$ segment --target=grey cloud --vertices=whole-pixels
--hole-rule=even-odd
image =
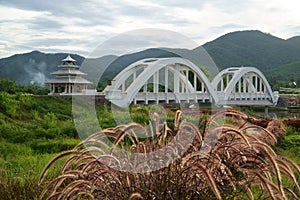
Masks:
[[[150,6],[141,6],[129,5],[125,2],[112,0],[108,2],[104,1],[96,1],[90,0],[86,1],[72,0],[66,0],[62,1],[58,0],[46,1],[34,0],[30,1],[18,0],[0,0],[0,5],[3,5],[21,9],[37,11],[44,11],[51,15],[53,19],[34,19],[30,28],[61,28],[61,23],[57,20],[52,20],[55,18],[59,19],[61,17],[72,19],[77,18],[75,25],[86,27],[100,25],[112,26],[117,23],[122,16],[130,16],[141,19],[146,19],[145,23],[149,20],[159,23],[176,24],[184,25],[186,26],[190,24],[188,20],[177,19],[171,16],[166,15],[169,6],[164,5]],[[180,7],[180,4],[173,3],[173,6],[177,6]],[[181,5],[185,5],[187,3],[181,3]]]
[[[171,0],[154,0],[155,3],[159,4],[168,8],[173,7],[187,8],[202,9],[203,7],[206,3],[206,1],[202,1],[188,0],[175,0],[177,1]]]
[[[31,29],[43,30],[46,29],[55,29],[57,30],[63,28],[64,25],[60,22],[58,21],[60,20],[55,20],[49,19],[45,17],[37,17],[39,18],[35,18],[32,20],[28,21],[28,27]]]
[[[170,16],[166,16],[166,13],[170,6],[173,7],[181,7],[187,4],[186,2],[174,3],[170,5],[164,5],[160,6],[158,3],[158,7],[146,6],[141,6],[129,5],[124,2],[120,1],[110,1],[110,3],[92,1],[66,0],[62,1],[58,0],[46,1],[34,0],[30,1],[19,0],[3,1],[0,0],[0,4],[17,8],[29,10],[40,11],[44,11],[49,12],[52,16],[57,17],[77,18],[81,19],[78,25],[86,26],[97,25],[110,25],[114,23],[118,23],[119,17],[126,16],[131,16],[144,19],[154,20],[161,23],[174,23],[187,24],[190,22],[187,20],[182,20],[178,21]],[[196,3],[191,3],[190,7],[194,7]],[[202,7],[198,6],[198,2],[196,7]]]
[[[0,5],[2,5],[20,9],[35,11],[43,11],[48,13],[48,14],[58,18],[61,17],[65,17],[70,19],[74,18],[78,18],[86,22],[86,24],[97,23],[107,23],[113,19],[113,11],[108,8],[107,9],[105,4],[98,3],[94,1],[67,0],[62,1],[60,0],[45,1],[37,0],[26,1],[22,0],[10,0],[8,1],[4,0],[0,0]]]
[[[167,7],[171,7],[190,8],[200,10],[204,9],[206,4],[207,5],[211,5],[223,11],[223,12],[232,13],[237,13],[252,5],[253,1],[254,0],[230,0],[232,1],[224,0],[215,0],[205,1],[185,0],[175,0],[177,1],[169,0],[155,0],[156,3],[161,4]]]
[[[167,24],[176,24],[180,26],[188,26],[192,24],[194,23],[187,19],[186,20],[180,19],[180,17],[181,13],[178,13],[178,17],[176,16],[171,16],[168,14],[169,6],[139,6],[141,7],[129,5],[123,4],[125,5],[120,4],[116,12],[118,16],[131,16],[139,19],[143,19],[145,22],[145,26],[148,20],[149,22],[150,20],[153,26],[153,22]]]
[[[39,11],[54,11],[55,14],[59,14],[58,11],[63,11],[63,10],[67,11],[71,8],[72,9],[74,8],[74,4],[76,4],[76,0],[71,1],[69,0],[61,1],[57,0],[47,1],[33,0],[29,1],[23,0],[0,0],[0,4],[3,5],[12,7],[26,10]]]
[[[235,13],[239,13],[244,11],[245,9],[250,7],[253,6],[253,0],[231,0],[230,2],[227,0],[212,0],[214,1],[209,1],[210,4],[224,12],[233,14]]]
[[[29,41],[26,42],[27,45],[32,46],[52,46],[61,45],[61,46],[69,44],[75,41],[70,39],[54,38],[46,38],[44,39],[33,39]]]
[[[73,50],[69,50],[63,49],[63,45],[62,48],[58,49],[60,48],[43,48],[41,47],[36,49],[42,52],[49,53],[64,53],[77,54],[83,56],[85,56],[89,54],[89,52],[87,51],[83,51],[75,49]]]
[[[291,35],[300,36],[300,25],[298,26],[290,26],[289,25],[288,30],[293,34]]]
[[[226,31],[225,32],[229,30],[229,31],[232,30],[237,30],[246,28],[246,26],[238,24],[230,23],[226,24],[225,24],[221,26],[213,26],[208,29],[211,30],[213,32],[222,32]]]
[[[62,52],[75,53],[80,54],[85,56],[89,54],[89,51],[80,50],[78,47],[83,47],[86,49],[91,49],[89,48],[95,44],[91,41],[88,42],[84,40],[77,40],[69,38],[45,38],[43,39],[34,39],[27,41],[24,44],[23,42],[23,46],[30,47],[26,49],[33,50],[38,50],[43,52],[54,53]],[[67,47],[74,46],[74,49],[72,50],[64,48],[66,45]],[[61,48],[56,48],[59,47]]]
[[[160,29],[142,29],[140,30],[132,31],[125,33],[121,34],[106,41],[102,44],[98,46],[94,52],[89,56],[94,57],[100,57],[106,55],[120,55],[139,50],[139,51],[148,48],[160,48],[164,47],[173,48],[183,48],[192,49],[198,46],[194,41],[178,33],[172,31],[168,31]]]

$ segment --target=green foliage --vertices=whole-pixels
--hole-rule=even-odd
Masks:
[[[40,140],[35,140],[29,143],[29,145],[34,152],[36,153],[43,154],[48,153],[50,154],[55,153],[59,153],[73,148],[81,141],[74,139],[58,139],[48,140],[44,140],[38,139]]]
[[[16,117],[17,113],[17,109],[19,108],[18,100],[17,102],[14,97],[9,94],[5,92],[0,92],[0,110],[4,113],[8,115],[8,116],[13,118]]]
[[[24,93],[40,95],[44,95],[48,93],[50,89],[36,85],[17,85],[16,82],[13,81],[8,79],[0,79],[0,92],[6,92],[12,94],[20,93]]]
[[[0,195],[1,199],[9,199],[13,200],[18,199],[30,200],[35,199],[39,199],[42,190],[45,186],[45,184],[38,185],[39,174],[43,169],[46,164],[55,156],[55,154],[43,153],[38,152],[33,149],[27,144],[17,144],[6,142],[0,139]],[[48,177],[52,177],[56,176],[58,172],[57,167],[51,171]],[[51,145],[51,140],[47,142]],[[58,166],[62,165],[58,163]]]
[[[288,82],[291,81],[295,81],[297,84],[298,86],[300,83],[300,72],[299,67],[300,69],[300,61],[296,61],[291,63],[279,66],[271,70],[270,71],[271,74],[279,80]]]
[[[20,54],[14,55],[10,57],[0,59],[0,65],[1,69],[0,78],[7,78],[15,81],[19,84],[25,85],[34,84],[43,84],[44,74],[47,79],[50,75],[50,73],[56,70],[58,65],[60,64],[62,59],[63,59],[68,55],[64,53],[46,54],[38,51],[34,51],[24,54]],[[72,54],[71,56],[76,59],[79,66],[80,66],[84,58],[80,56]]]
[[[285,126],[286,134],[285,136],[279,139],[278,143],[275,147],[275,149],[279,154],[284,155],[290,158],[295,161],[299,166],[300,164],[300,159],[299,155],[300,147],[300,132],[295,130],[294,128],[289,126]]]
[[[37,182],[40,173],[48,162],[59,152],[70,149],[79,143],[77,132],[72,119],[72,105],[71,98],[61,98],[46,96],[26,95],[22,93],[11,94],[7,92],[0,92],[0,199],[38,199],[44,185],[39,186]],[[161,120],[166,120],[173,129],[174,114],[175,110],[169,109],[164,110],[158,106],[149,106],[133,105],[129,107],[129,115],[132,121],[145,125],[151,120],[151,113],[156,112],[162,114]],[[288,156],[300,164],[299,153],[300,140],[299,133],[286,126],[287,136],[283,137],[275,148],[282,155]],[[113,115],[109,107],[105,105],[96,105],[96,110],[100,124],[103,129],[116,126]],[[49,172],[47,178],[56,177],[60,164],[58,163],[56,168]],[[187,116],[188,121],[199,120],[192,116]],[[228,118],[227,123],[231,123],[233,118]],[[126,115],[122,114],[120,117],[126,119]],[[89,126],[89,123],[83,125]]]
[[[206,76],[207,77],[210,79],[212,79],[213,78],[210,73],[208,69],[206,68],[208,67],[202,66],[199,67],[201,70]]]
[[[15,92],[17,89],[17,84],[15,82],[8,79],[0,79],[0,91],[11,93],[15,93]]]
[[[45,125],[46,128],[55,127],[57,123],[57,119],[56,115],[52,112],[47,113],[44,117],[44,120],[43,121]]]
[[[258,67],[261,71],[267,72],[274,67],[276,67],[294,61],[299,61],[299,41],[296,46],[291,40],[284,40],[273,36],[269,34],[254,30],[252,31],[240,31],[229,33],[220,37],[213,41],[205,44],[202,46],[205,48],[216,64],[218,66],[222,68],[233,66],[242,66],[240,65]]]

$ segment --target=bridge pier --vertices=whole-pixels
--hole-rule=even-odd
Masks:
[[[270,118],[269,113],[269,107],[267,106],[265,106],[265,112],[264,117],[266,118]]]
[[[240,111],[244,113],[248,114],[249,111],[249,107],[247,106],[240,106]]]

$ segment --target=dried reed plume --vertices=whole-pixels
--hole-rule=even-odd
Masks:
[[[61,153],[48,164],[43,171],[40,178],[40,183],[44,181],[46,174],[53,164],[62,158],[67,158],[62,167],[60,175],[49,182],[41,195],[41,199],[74,199],[78,198],[87,199],[223,199],[227,198],[238,199],[299,199],[300,188],[296,178],[300,173],[300,169],[293,161],[281,156],[277,155],[271,147],[283,133],[281,125],[275,122],[271,123],[269,127],[265,128],[249,123],[255,121],[239,111],[221,111],[202,121],[200,125],[205,125],[202,129],[187,121],[181,119],[182,111],[177,111],[175,115],[174,128],[170,129],[165,122],[160,124],[158,120],[159,116],[155,113],[154,120],[148,129],[138,124],[123,125],[97,132],[82,142],[72,150]],[[232,124],[219,124],[219,120],[230,115],[234,120]],[[143,139],[139,139],[142,134]]]

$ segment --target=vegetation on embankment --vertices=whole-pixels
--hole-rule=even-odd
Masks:
[[[38,185],[38,179],[45,165],[59,153],[65,150],[71,149],[80,142],[72,118],[72,102],[71,98],[60,98],[48,96],[25,95],[21,93],[10,94],[5,92],[0,92],[0,195],[1,199],[38,199],[41,192],[49,179],[57,176],[60,163],[59,163],[51,169],[42,185]],[[279,154],[288,156],[300,164],[298,153],[300,149],[297,142],[300,138],[299,132],[288,127],[288,134],[277,144],[275,149]],[[159,107],[132,106],[130,109],[130,116],[133,121],[143,124],[147,123],[150,119],[148,112],[156,112],[160,113]],[[96,109],[99,122],[102,128],[112,127],[116,125],[109,107],[97,104]],[[171,128],[174,119],[174,110],[168,109],[163,118],[169,123]]]

